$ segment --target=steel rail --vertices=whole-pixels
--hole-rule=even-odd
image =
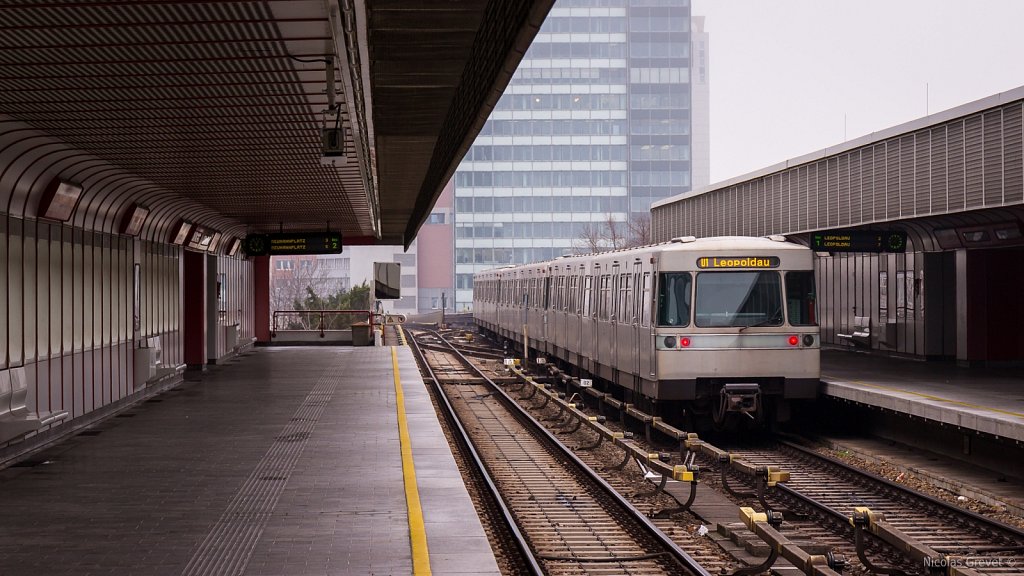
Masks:
[[[427,373],[437,394],[438,399],[444,407],[445,417],[451,427],[458,432],[457,438],[465,453],[469,455],[476,472],[480,475],[487,487],[489,496],[499,509],[508,528],[515,538],[515,544],[531,573],[538,575],[544,574],[525,537],[519,529],[514,517],[490,474],[479,455],[468,433],[463,426],[456,415],[455,410],[444,391],[439,379],[427,361],[416,338],[407,339],[421,366]]]
[[[975,522],[986,525],[992,529],[1006,532],[1024,541],[1024,530],[1015,527],[977,513],[973,511],[954,506],[944,501],[914,489],[897,483],[883,477],[869,474],[838,459],[814,451],[786,440],[776,439],[778,443],[810,457],[820,459],[849,473],[855,474],[869,481],[885,485],[891,489],[903,492],[918,498],[941,509],[946,510],[954,514],[966,517]]]
[[[649,536],[653,538],[668,551],[677,564],[699,576],[712,576],[709,572],[652,523],[648,518],[623,497],[597,473],[588,466],[545,427],[522,408],[503,388],[474,366],[471,361],[449,342],[435,331],[429,330],[424,332],[431,334],[440,341],[450,347],[452,354],[484,380],[493,391],[495,396],[507,407],[516,418],[532,427],[532,431],[560,451],[561,455],[581,471],[601,490],[618,505],[629,512],[630,516]]]

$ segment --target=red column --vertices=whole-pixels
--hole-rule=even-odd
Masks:
[[[207,362],[206,330],[207,326],[206,307],[206,254],[192,251],[183,250],[183,300],[184,358],[186,365],[190,368],[202,368]]]
[[[254,292],[255,334],[257,341],[267,343],[271,342],[270,329],[270,256],[265,256],[254,257]]]

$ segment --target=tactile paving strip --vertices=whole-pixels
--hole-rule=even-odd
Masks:
[[[243,573],[254,549],[317,422],[333,395],[340,379],[336,377],[321,377],[317,384],[305,398],[299,408],[248,477],[183,570],[183,576],[219,575],[234,575]]]

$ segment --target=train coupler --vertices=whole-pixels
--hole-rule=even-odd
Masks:
[[[721,389],[719,407],[719,421],[723,420],[725,415],[730,412],[745,414],[751,417],[761,410],[761,394],[760,385],[755,383],[727,383]]]

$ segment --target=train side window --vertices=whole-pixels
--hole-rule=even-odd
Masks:
[[[642,288],[640,303],[641,326],[648,327],[650,323],[651,285],[651,273],[648,272],[643,273]]]
[[[630,324],[634,321],[632,304],[633,298],[633,283],[631,274],[622,274],[620,280],[620,293],[621,297],[620,304],[621,312],[620,317],[622,323]]]
[[[785,274],[785,285],[787,305],[787,315],[790,326],[813,326],[817,324],[815,280],[813,271],[790,271]]]
[[[581,304],[582,306],[582,315],[585,317],[590,317],[592,313],[592,290],[593,276],[589,275],[583,277],[583,292]]]
[[[610,312],[610,303],[611,277],[608,273],[601,276],[600,281],[599,303],[598,316],[599,320],[604,321],[608,321]]]
[[[692,292],[692,275],[686,271],[679,273],[662,273],[659,280],[658,303],[658,324],[664,326],[688,326],[690,321],[690,315]]]

